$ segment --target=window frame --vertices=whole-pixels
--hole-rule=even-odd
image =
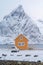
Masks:
[[[18,46],[24,46],[25,44],[25,42],[18,42]]]

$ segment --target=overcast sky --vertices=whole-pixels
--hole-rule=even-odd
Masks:
[[[34,19],[42,19],[43,21],[43,0],[0,0],[0,22],[2,20],[4,16],[8,14],[13,10],[20,5],[22,5],[26,13]]]

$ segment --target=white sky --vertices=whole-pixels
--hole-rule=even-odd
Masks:
[[[23,7],[26,13],[34,19],[42,19],[43,21],[43,0],[0,0],[0,22],[2,20],[4,16],[8,14],[17,7],[19,6],[17,5],[23,5]]]

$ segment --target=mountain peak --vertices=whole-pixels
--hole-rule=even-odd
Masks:
[[[21,15],[25,12],[24,11],[22,5],[20,5],[16,8],[18,9],[16,9],[11,12],[11,15],[12,17],[16,15],[16,16]]]
[[[24,9],[23,8],[22,5],[19,5],[17,9],[20,10]]]
[[[6,19],[7,21],[7,17],[8,19],[11,15],[11,17],[18,16],[20,17],[21,16],[25,13],[24,12],[22,5],[19,5],[16,9],[11,12],[10,15],[3,16],[5,17],[2,19]]]

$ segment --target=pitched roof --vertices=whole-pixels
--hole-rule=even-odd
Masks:
[[[22,36],[27,40],[29,39],[25,38],[27,37],[22,34],[21,34],[17,36],[15,40],[21,36]]]

